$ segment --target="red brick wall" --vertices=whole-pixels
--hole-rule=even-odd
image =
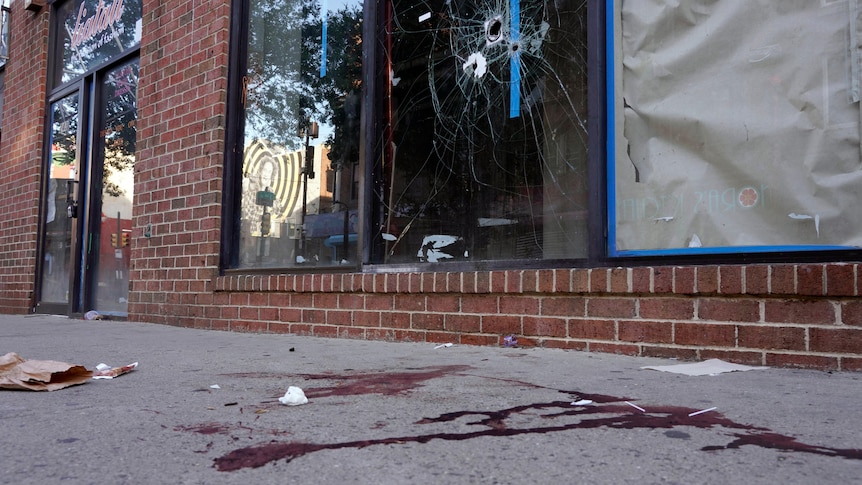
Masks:
[[[188,0],[168,4],[157,0],[144,0],[138,100],[138,149],[135,170],[135,200],[133,214],[131,286],[129,312],[144,319],[151,319],[158,315],[182,312],[189,306],[212,304],[212,278],[217,273],[220,233],[223,145],[226,107],[227,66],[230,10],[228,1],[202,3]],[[143,237],[147,227],[151,228],[151,238]]]
[[[36,14],[25,10],[22,2],[12,2],[9,55],[5,70],[5,88],[2,126],[3,130],[0,146],[0,231],[0,308],[5,313],[26,313],[32,307],[35,275],[42,144],[47,57],[48,19],[47,8]]]
[[[182,295],[166,295],[166,300],[139,306],[138,318],[173,325],[212,329],[354,338],[498,345],[505,334],[517,334],[520,345],[687,359],[717,358],[746,364],[862,371],[862,301],[858,300],[862,266],[855,264],[704,266],[435,273],[288,275],[256,275],[216,277],[213,282],[215,292],[200,296],[213,301],[201,305],[173,304],[185,300]]]

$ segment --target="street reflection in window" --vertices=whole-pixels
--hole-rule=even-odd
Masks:
[[[251,1],[248,23],[247,51],[242,86],[242,103],[244,110],[244,133],[239,220],[239,266],[249,268],[308,266],[342,266],[356,262],[359,150],[358,146],[362,63],[362,4],[357,2],[319,3],[306,0]]]

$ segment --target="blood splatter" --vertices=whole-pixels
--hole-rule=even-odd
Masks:
[[[859,460],[862,459],[862,449],[840,449],[806,444],[797,441],[792,437],[770,432],[765,432],[757,434],[733,434],[737,439],[727,445],[721,446],[711,446],[703,447],[702,450],[709,451],[713,451],[725,449],[737,449],[746,445],[751,445],[769,449],[792,452],[800,452],[820,455],[832,457],[840,457]]]
[[[229,377],[277,379],[302,379],[310,381],[317,381],[326,380],[337,381],[337,385],[304,389],[305,395],[309,398],[378,394],[389,396],[406,393],[420,386],[426,381],[461,372],[470,369],[468,365],[449,365],[419,368],[409,372],[368,372],[338,375],[333,373],[313,374],[284,374],[263,372],[259,373],[242,373],[222,374]]]
[[[174,431],[186,431],[204,435],[219,434],[227,434],[234,429],[233,427],[225,424],[212,422],[214,423],[203,423],[192,425],[183,425],[174,427]]]
[[[672,438],[687,438],[689,434],[673,429],[679,426],[704,429],[720,428],[735,431],[728,435],[734,438],[729,444],[704,446],[701,451],[715,451],[740,448],[747,445],[783,451],[862,460],[862,450],[833,448],[802,443],[793,437],[776,433],[766,428],[737,423],[716,412],[676,406],[632,406],[631,398],[556,389],[508,379],[494,379],[522,385],[553,390],[568,395],[569,400],[528,404],[492,411],[464,410],[418,420],[415,424],[422,425],[468,419],[467,425],[483,427],[475,431],[458,433],[436,433],[334,443],[272,442],[240,448],[215,459],[214,466],[220,471],[232,471],[244,468],[255,468],[277,460],[289,461],[321,450],[356,449],[370,446],[428,442],[433,440],[460,441],[489,436],[511,436],[549,433],[579,429],[667,429],[665,436]],[[333,386],[306,389],[305,393],[310,398],[372,394],[395,395],[409,392],[429,380],[452,374],[464,375],[469,366],[452,365],[415,369],[398,373],[391,372],[361,373],[347,375],[325,374],[292,374],[292,378],[301,377],[307,380],[334,380],[338,383]],[[556,420],[559,424],[529,427],[511,427],[508,418],[527,414],[549,421]],[[188,430],[206,434],[218,433],[220,429],[211,424]],[[244,377],[275,377],[271,374],[243,374]],[[593,402],[587,405],[573,405],[571,401]]]
[[[304,392],[308,398],[376,394],[380,394],[389,396],[409,392],[429,380],[464,371],[471,367],[463,365],[444,366],[422,368],[415,372],[396,373],[392,372],[370,373],[337,376],[326,374],[304,374],[298,375],[308,380],[328,380],[335,379],[342,382],[335,386],[308,389]]]
[[[862,459],[862,449],[841,449],[810,445],[799,442],[793,437],[776,433],[766,428],[736,423],[717,412],[712,412],[688,416],[698,409],[673,406],[646,407],[643,413],[625,404],[627,398],[615,398],[611,396],[560,391],[597,404],[582,406],[573,406],[570,401],[557,401],[522,405],[494,411],[458,411],[416,421],[419,425],[450,422],[463,418],[480,418],[466,424],[484,426],[480,430],[461,433],[438,433],[324,444],[296,442],[274,442],[241,448],[215,459],[213,464],[219,472],[258,467],[277,460],[291,461],[302,456],[319,451],[352,448],[357,449],[376,445],[414,443],[426,443],[433,440],[460,441],[489,436],[511,436],[548,433],[579,429],[607,428],[612,429],[670,429],[680,426],[707,429],[718,427],[742,432],[730,434],[737,439],[728,444],[702,447],[703,452],[737,448],[747,445],[790,452],[798,452],[851,459]],[[574,422],[562,423],[557,425],[516,428],[507,426],[507,418],[527,412],[539,414],[542,419],[555,420],[563,417],[576,418]]]

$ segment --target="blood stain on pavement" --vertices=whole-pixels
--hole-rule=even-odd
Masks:
[[[251,373],[237,373],[221,374],[227,377],[273,379],[304,379],[308,381],[336,381],[336,385],[313,388],[304,388],[305,397],[312,398],[374,394],[387,395],[394,395],[406,393],[422,385],[426,381],[439,378],[449,374],[456,374],[472,368],[466,365],[447,365],[410,369],[410,372],[395,372],[357,371],[347,374],[324,373],[320,374],[294,374],[265,372]]]
[[[309,380],[338,380],[340,384],[333,386],[306,389],[305,393],[308,398],[317,398],[339,396],[378,394],[390,396],[407,392],[421,385],[426,381],[439,378],[449,374],[453,374],[470,369],[470,366],[462,365],[450,365],[433,367],[421,368],[414,372],[394,372],[360,373],[347,375],[317,374],[301,374],[297,376]]]
[[[440,433],[332,443],[275,442],[245,447],[233,451],[214,460],[214,467],[220,471],[232,471],[244,468],[256,468],[277,460],[289,461],[321,450],[356,449],[377,445],[413,443],[426,443],[433,440],[460,441],[489,436],[512,436],[550,433],[570,430],[603,428],[614,429],[672,429],[678,426],[709,429],[717,427],[737,431],[729,435],[736,439],[728,444],[705,446],[700,450],[709,451],[738,448],[746,445],[789,452],[797,452],[858,460],[862,460],[862,449],[842,449],[811,445],[799,442],[793,437],[776,433],[766,428],[736,423],[715,411],[692,415],[697,409],[673,406],[649,406],[644,412],[633,409],[626,398],[559,390],[581,400],[594,401],[592,405],[575,406],[569,401],[557,401],[522,405],[495,411],[459,411],[419,420],[418,425],[449,422],[464,418],[477,418],[466,424],[484,426],[477,431],[457,433]],[[547,413],[538,415],[545,420],[558,420],[559,424],[519,428],[507,427],[507,421],[511,416],[537,412]],[[574,418],[575,422],[560,422],[566,418]]]

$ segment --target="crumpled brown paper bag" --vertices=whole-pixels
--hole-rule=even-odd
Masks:
[[[10,352],[0,358],[0,388],[42,391],[51,391],[85,383],[92,377],[93,373],[82,366],[54,361],[25,360],[16,353]]]

